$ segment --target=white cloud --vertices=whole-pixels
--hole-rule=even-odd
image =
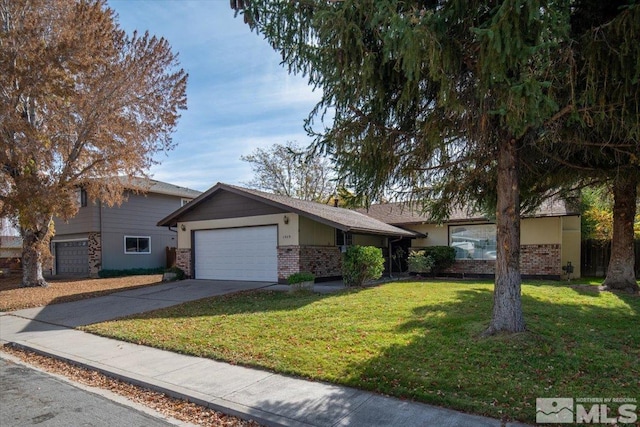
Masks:
[[[136,29],[167,38],[174,51],[178,52],[181,65],[189,73],[188,94],[188,110],[183,112],[174,139],[178,147],[166,155],[155,156],[163,163],[152,168],[151,173],[158,179],[200,190],[204,190],[219,181],[237,184],[251,179],[250,167],[239,158],[257,148],[292,140],[307,145],[310,141],[303,128],[304,121],[321,96],[318,92],[313,92],[303,77],[289,75],[287,70],[279,64],[281,59],[261,36],[252,33],[241,17],[235,18],[226,1],[139,1],[109,0],[109,5],[119,13],[121,25],[129,32]]]

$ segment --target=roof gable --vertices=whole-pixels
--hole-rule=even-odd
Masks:
[[[367,209],[357,209],[359,211],[388,224],[397,225],[405,225],[427,223],[435,223],[435,221],[415,203],[404,203],[398,202],[372,205]],[[579,212],[571,208],[569,204],[564,200],[555,198],[544,201],[533,213],[521,216],[525,218],[554,217],[563,216],[578,215]],[[483,213],[472,210],[466,207],[459,207],[452,209],[450,216],[443,222],[489,221],[489,218]]]
[[[125,187],[130,190],[143,192],[144,193],[152,193],[179,197],[184,198],[192,199],[202,194],[202,192],[168,183],[151,179],[135,177],[117,177]]]
[[[188,204],[179,209],[159,222],[159,226],[175,226],[177,222],[195,216],[195,211],[206,202],[222,192],[229,192],[277,209],[281,212],[292,212],[344,231],[348,232],[397,236],[414,236],[413,232],[401,229],[385,223],[364,214],[351,210],[288,197],[221,183],[219,183]]]
[[[181,217],[180,221],[193,221],[244,217],[274,214],[288,212],[278,207],[271,206],[256,200],[248,198],[244,195],[231,192],[222,189],[213,194],[205,200],[203,200],[196,206],[192,209],[187,210]]]

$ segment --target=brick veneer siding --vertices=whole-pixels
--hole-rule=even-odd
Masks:
[[[300,258],[300,271],[309,271],[313,273],[318,277],[333,277],[342,275],[342,254],[339,248],[334,246],[305,246],[301,247]]]
[[[277,249],[277,258],[278,280],[280,282],[285,282],[289,275],[300,271],[300,246],[279,246]]]
[[[176,251],[176,267],[184,271],[185,277],[190,278],[192,277],[191,266],[191,249],[187,248],[177,248]]]
[[[342,255],[339,248],[334,246],[280,246],[278,249],[278,281],[285,282],[288,276],[295,272],[306,271],[311,272],[319,278],[328,277],[341,276],[342,260]]]
[[[101,233],[89,233],[88,238],[88,268],[89,276],[93,278],[98,277],[98,273],[102,267],[102,251]]]
[[[537,276],[559,276],[562,274],[561,261],[561,244],[540,244],[538,245],[521,245],[520,258],[521,273],[524,275]]]
[[[525,276],[536,276],[559,277],[562,273],[561,265],[560,244],[539,244],[537,245],[522,245],[520,252],[520,264],[521,274]],[[495,275],[495,260],[457,260],[452,267],[444,271],[444,273],[458,275]]]

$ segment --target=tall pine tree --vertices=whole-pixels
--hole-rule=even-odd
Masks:
[[[375,198],[388,188],[438,200],[432,212],[442,219],[456,202],[495,210],[498,244],[493,314],[486,334],[523,331],[525,327],[520,294],[520,228],[521,196],[527,203],[559,180],[552,174],[562,163],[545,155],[538,146],[542,134],[553,131],[560,120],[577,109],[566,97],[575,72],[570,34],[571,3],[567,1],[428,1],[368,0],[271,2],[267,0],[235,1],[231,5],[281,53],[291,72],[307,75],[311,84],[323,90],[323,99],[311,113],[307,130],[316,136],[316,148],[334,156],[340,175],[357,193]],[[331,116],[331,122],[318,125],[316,120]]]

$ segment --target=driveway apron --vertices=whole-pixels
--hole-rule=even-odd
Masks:
[[[269,282],[217,281],[211,280],[184,280],[114,293],[106,296],[71,302],[15,311],[13,315],[50,324],[74,328],[80,326],[111,320],[126,316],[150,311],[204,298],[242,291],[264,288],[274,284]]]

